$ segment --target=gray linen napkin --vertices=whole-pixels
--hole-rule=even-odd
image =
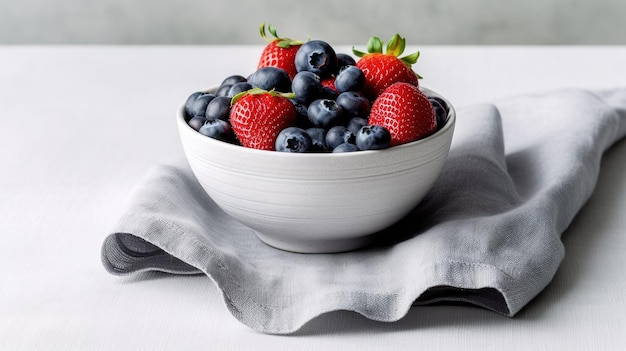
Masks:
[[[448,161],[441,176],[427,196],[404,220],[381,233],[379,244],[362,250],[338,254],[296,254],[271,248],[257,239],[253,231],[222,212],[202,190],[186,163],[156,167],[130,195],[128,207],[102,245],[102,262],[112,274],[127,274],[149,270],[183,274],[204,273],[217,285],[229,310],[238,320],[260,332],[282,334],[294,332],[312,318],[329,311],[351,310],[378,321],[395,321],[403,317],[412,305],[439,302],[463,302],[476,305],[512,317],[549,284],[565,254],[560,236],[594,189],[603,152],[626,134],[626,88],[598,91],[562,90],[508,98],[489,104],[459,108],[456,129]]]

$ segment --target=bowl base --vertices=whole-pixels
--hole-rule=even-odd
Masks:
[[[295,240],[291,241],[279,240],[258,232],[256,234],[261,241],[270,246],[282,250],[297,253],[308,253],[312,254],[327,253],[338,253],[358,250],[374,243],[376,239],[376,235],[375,234],[345,239],[317,240]]]

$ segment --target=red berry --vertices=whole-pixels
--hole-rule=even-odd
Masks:
[[[230,117],[230,123],[235,134],[241,145],[246,147],[265,150],[275,150],[275,141],[280,131],[287,127],[295,124],[297,116],[296,108],[289,99],[281,94],[273,91],[269,92],[258,89],[243,93],[239,96],[233,98],[234,103],[231,108]]]
[[[321,80],[321,82],[322,86],[327,87],[333,90],[333,91],[337,91],[337,90],[334,83],[335,83],[335,76],[331,76]]]
[[[287,38],[278,37],[275,29],[271,24],[267,28],[274,38],[272,39],[267,37],[265,31],[265,23],[262,23],[260,30],[261,36],[269,42],[265,47],[261,54],[257,67],[257,69],[265,67],[275,67],[283,69],[287,72],[291,79],[296,75],[297,71],[295,63],[295,57],[298,50],[302,44],[302,41],[294,40]]]
[[[436,131],[437,124],[435,114],[432,106],[426,95],[415,86],[408,83],[401,82],[393,84],[384,90],[373,103],[371,109],[368,122],[372,125],[376,125],[384,127],[388,129],[391,135],[391,142],[390,146],[393,146],[418,140],[431,134]]]
[[[385,54],[369,54],[362,58],[357,62],[357,66],[362,70],[366,78],[366,82],[362,93],[371,98],[377,97],[384,89],[397,82],[405,82],[417,86],[418,84],[418,79],[415,73],[405,64],[396,57]]]
[[[414,53],[401,58],[399,57],[405,49],[405,39],[396,34],[389,42],[386,48],[386,52],[383,53],[383,42],[377,37],[372,37],[368,43],[368,52],[366,53],[353,49],[354,54],[360,57],[356,64],[363,72],[365,76],[365,85],[363,89],[364,94],[373,101],[386,88],[394,83],[401,82],[405,82],[417,86],[419,76],[412,70],[411,65],[415,63],[419,56],[419,52]]]

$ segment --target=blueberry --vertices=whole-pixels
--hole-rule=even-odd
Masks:
[[[219,119],[226,121],[228,121],[229,117],[231,102],[231,97],[225,96],[218,96],[211,100],[207,106],[205,116],[207,120],[211,121]]]
[[[225,85],[221,85],[217,90],[214,95],[219,97],[222,96],[228,96],[228,94],[232,86],[232,85],[227,84]]]
[[[446,112],[449,112],[449,110],[448,106],[446,102],[443,98],[436,96],[428,96],[429,101],[432,103],[433,100],[439,103],[444,108]]]
[[[242,83],[247,82],[247,78],[240,75],[231,75],[223,80],[222,82],[215,93],[216,96],[228,96],[232,97],[234,95],[229,95],[231,89],[233,85],[240,83]]]
[[[216,96],[212,94],[203,94],[196,98],[191,105],[189,113],[189,117],[200,116],[205,116],[206,110],[208,105]]]
[[[355,134],[349,131],[346,127],[341,125],[337,125],[332,127],[327,131],[325,139],[327,145],[329,149],[334,149],[339,145],[344,143],[348,143],[355,144]]]
[[[269,67],[263,67],[252,73],[248,79],[248,81],[253,87],[265,90],[270,90],[274,89],[279,92],[290,92],[292,83],[291,79],[286,71],[280,68],[268,66]]]
[[[340,94],[336,99],[337,104],[342,107],[345,113],[350,116],[365,116],[369,115],[371,104],[369,100],[365,96],[358,92],[354,91],[348,91]]]
[[[237,83],[244,82],[248,81],[247,80],[247,78],[241,75],[231,75],[223,80],[220,86],[225,85],[231,85],[231,86]]]
[[[198,131],[202,134],[209,137],[219,140],[229,142],[233,140],[234,136],[232,129],[229,123],[220,119],[211,121],[207,121]]]
[[[329,76],[336,71],[338,62],[336,53],[329,43],[319,40],[310,40],[310,41],[303,43],[296,53],[295,62],[297,71],[310,71],[318,75],[323,79]]]
[[[368,125],[368,121],[367,118],[361,117],[352,117],[349,121],[347,125],[348,130],[349,130],[356,135],[363,126]]]
[[[288,127],[280,131],[275,142],[275,149],[280,152],[303,153],[309,151],[312,145],[312,140],[308,133],[304,130],[300,128],[296,127]]]
[[[308,105],[303,104],[298,102],[294,99],[290,99],[290,100],[296,109],[296,110],[298,114],[302,114],[307,117],[307,113]]]
[[[321,98],[326,99],[332,100],[336,100],[338,96],[339,95],[337,91],[327,86],[323,86],[322,89],[320,96]]]
[[[193,128],[194,130],[199,131],[200,128],[205,124],[206,120],[206,118],[202,116],[193,116],[188,122],[189,126]]]
[[[352,152],[359,151],[359,149],[355,144],[349,143],[345,142],[347,143],[343,143],[335,147],[332,151],[332,153]]]
[[[311,151],[318,152],[325,152],[329,151],[325,138],[326,138],[326,129],[317,127],[312,127],[305,130],[312,140],[312,144]]]
[[[388,129],[381,126],[375,125],[367,125],[362,127],[356,135],[356,144],[360,150],[371,150],[384,149],[390,146],[391,139],[391,135]]]
[[[338,92],[341,93],[349,91],[361,91],[365,84],[365,76],[363,72],[359,67],[350,65],[340,68],[338,73],[335,79],[335,87]]]
[[[229,90],[226,96],[231,97],[231,98],[240,93],[249,90],[253,88],[251,84],[247,82],[240,82],[232,85]]]
[[[343,109],[334,100],[326,99],[316,99],[308,107],[308,117],[312,124],[317,127],[321,127],[327,129],[335,125],[341,124],[344,118]]]
[[[188,120],[194,116],[191,109],[193,103],[196,99],[198,97],[206,93],[198,91],[191,94],[187,99],[184,106],[185,116],[186,120]]]
[[[337,57],[338,63],[337,65],[338,69],[339,69],[345,66],[352,65],[356,65],[356,61],[355,60],[351,55],[343,53],[337,53]]]
[[[437,130],[438,129],[442,128],[445,124],[447,120],[448,111],[446,108],[446,103],[442,99],[434,97],[430,97],[428,98],[433,107],[435,114],[437,126]]]
[[[320,96],[322,90],[322,86],[320,78],[317,74],[309,71],[302,71],[297,73],[294,77],[292,81],[291,90],[295,95],[295,100],[300,103],[308,105],[312,101],[316,99]]]
[[[294,99],[290,99],[290,100],[296,109],[297,115],[296,121],[295,125],[304,129],[311,127],[312,125],[308,117],[308,106],[304,104],[299,103]]]

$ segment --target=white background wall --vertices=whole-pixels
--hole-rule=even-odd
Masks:
[[[335,44],[364,45],[370,36],[376,35],[385,40],[397,32],[406,37],[409,44],[626,44],[626,0],[620,0],[378,0],[328,0],[308,1],[286,0],[28,0],[0,0],[0,44],[68,43],[73,44],[216,44],[263,43],[258,34],[258,27],[262,21],[276,25],[280,34],[299,39],[323,39]]]

